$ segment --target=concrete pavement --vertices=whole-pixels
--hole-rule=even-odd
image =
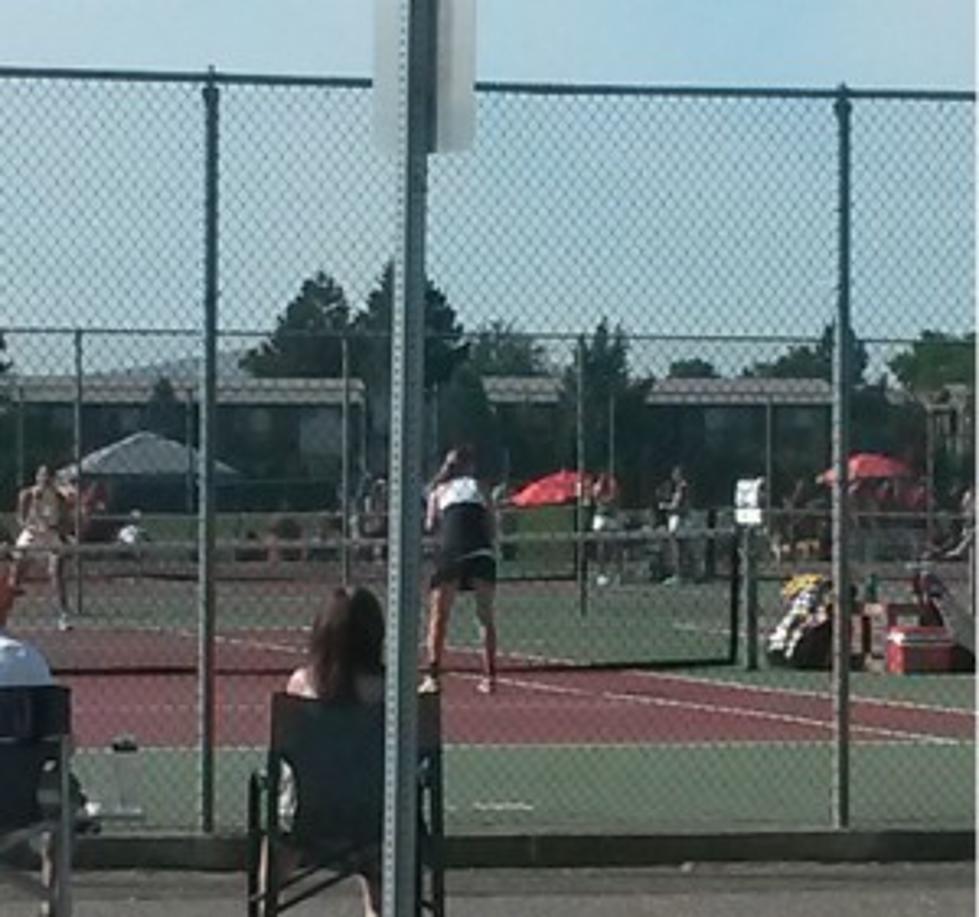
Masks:
[[[915,863],[822,865],[806,863],[729,865],[701,864],[643,869],[571,870],[457,870],[447,874],[449,917],[641,917],[648,914],[676,917],[849,917],[974,917],[976,904],[974,863]],[[177,871],[82,871],[75,874],[76,917],[240,917],[244,914],[243,875],[234,873],[197,873]],[[352,882],[291,912],[298,917],[331,914],[341,917],[358,917],[360,913],[357,888]],[[0,884],[0,916],[5,917],[34,917],[37,907],[8,885]]]

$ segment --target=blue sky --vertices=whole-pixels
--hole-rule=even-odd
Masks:
[[[970,89],[974,82],[975,37],[974,4],[969,0],[478,0],[478,76],[483,79],[645,83],[832,85],[842,81],[861,86]],[[197,70],[211,64],[229,71],[363,75],[370,73],[373,29],[371,0],[0,0],[0,64]]]
[[[691,342],[663,345],[647,358],[654,371],[672,356],[706,355],[730,369],[770,356],[785,345],[706,345],[693,337],[739,334],[816,337],[834,310],[836,129],[830,100],[705,101],[614,97],[547,99],[498,94],[481,98],[476,149],[470,154],[434,158],[431,170],[429,271],[470,329],[498,317],[534,333],[575,333],[605,314],[635,334],[689,336]],[[0,86],[9,131],[0,170],[5,221],[0,222],[0,324],[194,328],[200,318],[200,95],[197,87],[8,82]],[[477,76],[484,80],[659,85],[748,86],[971,89],[974,81],[975,30],[972,0],[478,0]],[[335,274],[354,306],[361,304],[394,247],[390,167],[370,145],[368,95],[225,88],[222,105],[222,327],[262,334],[314,270]],[[959,331],[973,323],[974,299],[971,109],[926,103],[861,103],[855,129],[854,320],[860,336],[907,339],[927,326]],[[373,37],[373,0],[0,0],[0,65],[203,71],[209,64],[228,72],[370,76]],[[185,354],[186,340],[93,338],[86,349],[93,366]],[[7,337],[24,369],[64,364],[71,338]],[[308,143],[312,133],[343,142]]]

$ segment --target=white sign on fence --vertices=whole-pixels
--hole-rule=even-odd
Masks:
[[[426,0],[437,5],[437,17],[435,59],[431,68],[435,85],[435,126],[431,152],[464,151],[472,146],[475,133],[475,0]],[[375,0],[373,96],[373,134],[375,142],[383,152],[393,155],[397,152],[399,107],[402,103],[399,94],[399,68],[401,45],[399,9],[400,0]]]
[[[735,520],[738,525],[757,526],[763,523],[763,511],[765,503],[765,479],[760,477],[751,479],[741,479],[736,482],[735,497]]]

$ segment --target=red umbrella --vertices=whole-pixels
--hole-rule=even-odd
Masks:
[[[576,500],[579,492],[579,475],[576,471],[562,470],[536,480],[526,485],[511,497],[510,504],[519,507],[532,507],[568,503]],[[589,478],[586,474],[585,478],[586,486]]]
[[[899,478],[912,476],[912,471],[905,463],[888,455],[875,453],[856,453],[851,455],[848,464],[848,479]],[[817,482],[830,485],[835,479],[835,469],[831,468],[818,475]]]

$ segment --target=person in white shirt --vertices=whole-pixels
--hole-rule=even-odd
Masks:
[[[0,582],[0,687],[29,687],[51,685],[53,681],[49,664],[41,652],[29,642],[16,638],[7,631],[7,621],[15,601],[15,591],[7,577],[1,577]]]

